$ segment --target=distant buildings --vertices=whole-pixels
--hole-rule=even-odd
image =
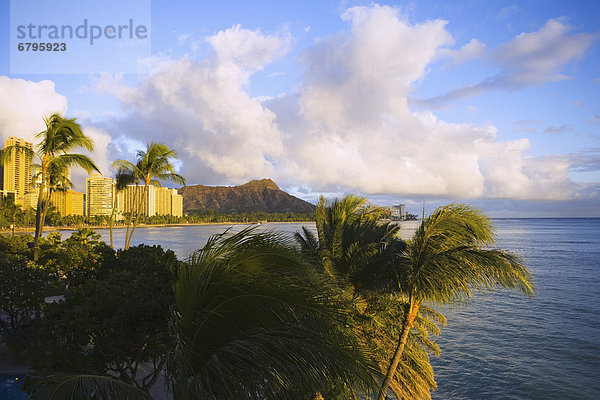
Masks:
[[[407,216],[405,204],[401,204],[397,205],[394,205],[390,207],[390,218],[393,220],[405,220]]]
[[[72,190],[68,190],[66,191],[59,191],[51,193],[50,201],[52,205],[56,208],[57,212],[59,212],[61,216],[73,215],[77,215],[84,216],[84,194],[76,192]]]
[[[116,195],[116,208],[115,213],[119,219],[139,206],[139,215],[147,216],[164,215],[183,216],[183,197],[177,193],[177,189],[170,189],[163,187],[149,186],[147,192],[143,186],[138,186],[137,193],[134,185],[129,186],[123,191],[115,193],[114,182],[112,178],[94,174],[86,179],[86,186],[85,195],[69,189],[65,191],[53,191],[50,196],[50,202],[62,216],[73,215],[85,215],[89,217],[100,216],[111,216]],[[37,208],[38,190],[32,185],[33,163],[31,156],[27,155],[25,150],[13,148],[10,161],[4,165],[0,164],[0,197],[4,198],[8,196],[13,197],[16,203],[24,208]],[[33,144],[22,139],[10,136],[4,143],[4,149],[0,150],[0,155],[7,147],[17,145],[33,151]]]
[[[11,151],[10,161],[2,166],[2,191],[4,196],[12,194],[16,200],[24,197],[26,193],[32,191],[31,182],[33,170],[32,165],[32,158],[23,149],[13,148]],[[22,139],[14,137],[10,137],[4,141],[4,149],[10,146],[17,146],[33,150],[33,144]]]
[[[144,186],[129,185],[123,190],[117,193],[117,211],[121,214],[131,212],[132,209],[138,208],[138,214],[149,217],[156,215],[171,215],[179,217],[183,216],[183,197],[177,193],[177,189],[170,189],[163,187],[148,186],[147,191]],[[134,199],[138,199],[136,205]]]
[[[24,209],[32,208],[36,209],[39,195],[38,193],[34,191],[30,191],[23,196],[21,196],[15,199],[15,204],[19,205],[20,206]]]
[[[87,217],[98,216],[111,216],[113,205],[113,179],[109,177],[104,177],[98,174],[94,174],[86,179],[86,198],[85,213]]]
[[[170,189],[162,187],[156,187],[155,190],[155,215],[171,215],[179,217],[183,216],[183,196],[178,194],[177,189]]]

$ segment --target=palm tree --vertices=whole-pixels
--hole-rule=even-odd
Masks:
[[[10,227],[12,231],[12,236],[16,235],[15,234],[15,227],[16,217],[19,212],[22,212],[21,207],[15,203],[13,198],[9,198],[1,199],[0,197],[0,204],[2,207],[5,215],[8,221],[10,221]]]
[[[53,193],[60,192],[64,192],[73,185],[70,179],[70,169],[67,163],[57,160],[48,166],[45,192],[46,196],[41,202],[41,215],[42,227],[51,204],[50,203],[50,199]],[[39,190],[39,186],[42,179],[42,169],[40,164],[34,164],[33,168],[35,172],[32,177],[32,187]]]
[[[172,161],[178,157],[175,150],[169,149],[165,144],[150,142],[145,150],[138,151],[137,156],[138,160],[136,164],[130,162],[125,160],[117,160],[112,164],[114,168],[119,169],[126,172],[134,177],[136,186],[134,191],[133,202],[127,224],[126,240],[124,248],[128,249],[141,212],[143,201],[148,197],[149,185],[160,186],[160,181],[169,181],[179,184],[185,185],[185,179],[180,175],[174,172]],[[143,184],[143,190],[140,197],[139,188],[140,184]],[[129,230],[129,226],[133,220],[131,232]]]
[[[39,238],[42,234],[45,214],[49,206],[50,190],[53,180],[68,168],[78,166],[89,172],[94,171],[100,172],[91,159],[85,155],[69,153],[75,149],[83,148],[93,152],[93,141],[85,135],[76,119],[68,119],[58,113],[54,113],[43,119],[47,129],[35,135],[40,141],[36,146],[36,152],[17,144],[6,148],[2,153],[2,164],[10,161],[13,148],[17,151],[23,151],[27,157],[39,158],[39,187],[36,214],[36,227],[34,239],[34,261],[37,261],[39,252],[38,243]]]
[[[250,228],[231,236],[220,235],[211,238],[202,250],[194,255],[180,273],[176,288],[176,308],[175,321],[177,344],[173,356],[168,363],[168,375],[176,399],[198,398],[215,399],[283,399],[320,389],[330,381],[343,382],[370,393],[371,384],[365,359],[344,326],[348,311],[337,287],[307,265],[288,241],[281,236],[268,233],[253,233]]]
[[[175,305],[171,326],[174,343],[167,360],[166,377],[174,399],[285,399],[300,398],[332,382],[344,383],[368,395],[372,394],[375,383],[370,379],[369,362],[346,327],[349,310],[337,287],[307,264],[288,239],[272,233],[259,233],[249,228],[235,234],[227,233],[211,237],[203,248],[194,254],[178,273],[175,289]],[[92,398],[95,393],[103,398],[144,398],[145,394],[133,386],[119,383],[116,378],[80,375],[47,376],[34,398],[70,399],[76,394],[80,398]]]
[[[380,263],[378,259],[382,248],[393,239],[399,230],[399,226],[386,223],[379,222],[386,211],[382,208],[368,205],[366,198],[353,195],[348,195],[341,199],[335,199],[331,202],[321,196],[316,209],[316,223],[318,238],[309,230],[303,227],[303,235],[296,232],[295,237],[300,245],[302,252],[321,268],[329,275],[338,279],[347,280],[356,291],[369,284],[363,275],[372,273],[373,268]]]
[[[378,398],[382,400],[386,398],[388,387],[396,375],[398,367],[407,343],[407,339],[425,302],[447,304],[470,299],[473,290],[493,290],[499,288],[507,288],[518,289],[528,296],[532,295],[533,291],[530,274],[517,257],[502,250],[490,248],[494,243],[494,232],[489,220],[478,210],[463,204],[453,204],[438,209],[420,224],[412,239],[396,252],[390,278],[397,293],[405,298],[402,323],[393,357],[390,362]]]
[[[303,254],[317,270],[332,278],[354,305],[354,331],[365,349],[369,349],[372,358],[379,367],[372,378],[379,383],[386,372],[387,361],[395,349],[389,344],[394,342],[397,331],[398,311],[403,299],[381,289],[387,289],[388,281],[384,273],[391,252],[404,242],[395,239],[400,225],[380,222],[387,210],[382,208],[370,206],[366,198],[350,195],[341,199],[327,200],[321,196],[316,209],[317,236],[304,227],[302,234],[296,232],[295,236]],[[432,310],[417,320],[417,327],[409,339],[409,350],[402,371],[392,383],[392,389],[398,398],[412,397],[427,398],[436,386],[427,353],[439,354],[439,347],[429,339],[429,334],[439,334],[438,324],[445,324],[444,316]]]

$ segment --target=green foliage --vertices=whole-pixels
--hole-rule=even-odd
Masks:
[[[19,206],[15,205],[13,197],[11,197],[4,199],[2,194],[0,194],[0,227],[7,228],[16,223],[17,217],[22,212]]]
[[[15,204],[13,197],[8,197],[2,200],[2,195],[0,195],[0,228],[4,229],[8,229],[12,226],[16,227],[31,226],[35,220],[35,211],[31,208],[24,210]]]
[[[156,274],[156,280],[175,281],[181,262],[177,260],[175,253],[171,250],[164,251],[161,246],[150,246],[142,244],[125,250],[118,249],[116,258],[112,259],[108,259],[105,265],[100,272],[99,278],[104,278],[119,272],[128,272],[135,273],[142,275]]]
[[[8,254],[21,255],[26,257],[31,258],[32,254],[28,244],[33,241],[33,237],[30,235],[18,235],[14,236],[4,235],[0,235],[0,257],[4,256],[4,254]]]
[[[376,276],[371,272],[381,264],[381,249],[394,238],[399,229],[398,225],[378,222],[384,213],[384,209],[368,205],[365,198],[349,195],[340,200],[336,199],[329,203],[323,196],[317,205],[316,215],[317,239],[309,230],[304,230],[304,236],[298,232],[295,236],[304,254],[314,260],[319,260],[319,264],[324,271],[342,284],[346,281],[352,285],[354,290],[359,290],[372,286],[376,282],[367,280],[367,276]]]
[[[215,223],[238,222],[243,222],[248,223],[265,221],[272,222],[280,222],[311,221],[315,219],[314,213],[294,212],[263,212],[259,211],[253,212],[223,212],[215,210],[205,210],[201,211],[194,211],[182,218],[187,222],[192,223]]]
[[[151,400],[153,398],[146,392],[112,377],[93,375],[53,374],[39,380],[36,392],[27,398],[30,400],[57,400],[61,399],[74,400],[105,399]],[[35,377],[31,377],[28,379],[35,379]]]
[[[94,277],[105,262],[111,262],[115,257],[114,252],[103,242],[99,240],[100,236],[88,228],[82,228],[65,241],[61,241],[59,232],[52,232],[40,241],[40,257],[39,261],[54,278],[54,282],[59,286],[68,289],[80,285],[87,280]]]
[[[408,338],[403,361],[399,366],[399,370],[391,384],[391,389],[398,398],[430,398],[430,392],[437,387],[428,354],[440,355],[440,350],[430,337],[440,334],[439,325],[445,325],[446,321],[444,316],[428,308],[423,308],[417,318]],[[379,372],[383,376],[397,345],[397,341],[401,333],[403,314],[405,303],[403,299],[386,292],[380,291],[368,293],[363,311],[356,314],[355,326],[361,342],[370,352],[380,367]]]
[[[9,318],[8,324],[0,318],[0,331],[6,331],[9,329],[14,332],[21,329],[30,319],[34,314],[40,311],[44,302],[44,291],[46,286],[47,274],[44,270],[38,267],[24,257],[10,254],[3,254],[0,258],[0,313],[5,312]]]
[[[399,229],[398,225],[379,222],[388,210],[370,206],[364,198],[351,195],[330,201],[322,197],[317,205],[316,216],[317,237],[308,228],[294,235],[302,253],[315,269],[330,277],[352,300],[354,306],[353,321],[354,333],[378,367],[373,376],[374,381],[380,381],[394,352],[403,316],[402,311],[405,305],[402,298],[391,299],[384,291],[393,283],[387,275],[393,252],[406,248],[406,244],[395,237]],[[430,391],[436,387],[429,359],[428,352],[436,354],[437,346],[428,338],[428,334],[437,332],[437,324],[424,318],[419,318],[420,334],[411,335],[408,339],[411,354],[402,365],[403,374],[398,374],[391,385],[396,395],[420,398],[430,398]],[[339,386],[333,389],[342,390]]]
[[[106,257],[94,277],[90,277],[69,291],[69,295],[63,302],[50,304],[46,307],[44,320],[36,321],[28,346],[23,352],[39,379],[28,380],[28,390],[32,392],[53,382],[52,373],[78,373],[116,377],[124,382],[146,391],[153,385],[164,365],[166,353],[171,346],[168,325],[174,301],[173,287],[179,264],[172,251],[165,252],[158,246],[145,246],[141,245],[118,253],[117,257]],[[72,241],[82,244],[86,239],[95,236],[83,231]]]
[[[349,311],[343,302],[338,288],[304,262],[292,245],[280,236],[268,233],[256,233],[247,229],[235,235],[221,235],[212,237],[203,249],[193,255],[181,271],[176,286],[176,312],[172,330],[178,344],[168,363],[168,376],[176,399],[200,398],[207,399],[280,399],[295,398],[300,393],[313,393],[327,387],[333,382],[344,383],[368,393],[372,382],[368,374],[367,363],[346,325]]]
[[[396,281],[401,292],[416,299],[444,303],[451,303],[468,299],[474,290],[493,290],[500,287],[518,289],[528,296],[533,294],[530,274],[524,266],[520,264],[518,257],[505,251],[487,247],[494,244],[494,233],[489,219],[478,210],[463,204],[454,204],[444,207],[440,207],[420,224],[412,239],[407,242],[407,248],[395,255],[394,269],[393,274],[397,276]]]

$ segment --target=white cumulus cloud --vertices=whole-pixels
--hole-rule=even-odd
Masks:
[[[218,183],[224,180],[240,182],[255,176],[274,176],[276,167],[274,163],[283,153],[283,137],[278,127],[275,114],[249,95],[245,90],[249,77],[268,63],[284,54],[290,42],[288,35],[264,35],[257,31],[246,30],[236,25],[207,39],[213,48],[212,54],[200,61],[185,57],[178,60],[159,61],[150,74],[135,88],[124,87],[119,80],[104,78],[99,87],[118,95],[131,115],[118,123],[121,132],[145,142],[150,140],[166,142],[177,149],[185,163],[184,171],[192,181]]]
[[[182,172],[190,183],[240,183],[249,179],[268,177],[290,187],[309,187],[315,191],[359,191],[370,194],[429,195],[459,197],[554,199],[574,198],[579,188],[567,178],[570,164],[567,158],[556,157],[536,158],[528,154],[530,144],[527,139],[501,141],[494,126],[450,123],[440,120],[430,111],[415,112],[409,108],[408,98],[416,82],[425,78],[427,70],[454,41],[440,19],[413,25],[394,7],[375,6],[350,8],[341,17],[349,23],[349,30],[316,41],[300,58],[306,72],[295,91],[262,101],[249,95],[247,88],[253,74],[286,53],[292,41],[287,34],[269,35],[235,26],[208,38],[214,52],[199,61],[188,57],[160,62],[136,87],[123,87],[118,80],[102,85],[120,97],[130,116],[115,121],[116,133],[144,141],[164,141],[178,150],[183,160]],[[556,62],[530,60],[528,54],[549,52],[544,37],[566,37],[558,22],[550,23],[538,36],[520,36],[497,51],[498,60],[508,60],[511,53],[529,71],[535,69],[550,74],[581,51],[567,52]],[[481,43],[472,41],[451,55],[458,60],[476,56],[484,50]]]
[[[4,76],[0,76],[0,120],[0,138],[3,144],[5,139],[11,136],[23,138],[34,143],[35,134],[45,129],[43,118],[55,112],[65,113],[67,106],[67,100],[65,96],[56,93],[54,82],[47,80],[36,82],[19,79],[14,79]]]

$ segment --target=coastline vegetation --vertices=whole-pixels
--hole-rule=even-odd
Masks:
[[[331,200],[320,197],[314,216],[298,213],[235,213],[197,212],[181,218],[166,216],[142,217],[141,200],[155,179],[184,182],[170,164],[176,153],[165,145],[153,143],[138,153],[138,163],[116,161],[117,174],[136,184],[136,193],[125,223],[127,230],[125,248],[116,251],[106,243],[86,224],[109,225],[112,233],[113,216],[87,220],[77,217],[61,217],[48,205],[46,193],[65,186],[66,167],[75,164],[96,170],[91,160],[66,152],[78,146],[92,147],[75,122],[55,114],[49,118],[39,147],[42,163],[37,210],[21,210],[6,200],[0,208],[0,226],[36,224],[35,235],[0,235],[0,340],[8,344],[15,358],[30,367],[23,388],[34,399],[150,399],[150,389],[163,377],[173,399],[281,399],[298,400],[387,399],[429,399],[436,386],[429,356],[441,353],[434,340],[447,319],[435,309],[438,305],[468,300],[473,291],[516,289],[528,296],[533,295],[532,278],[517,256],[494,248],[494,233],[488,219],[478,210],[460,203],[441,207],[424,217],[411,240],[398,238],[399,226],[386,219],[386,209],[370,205],[365,198],[352,195]],[[317,233],[305,228],[291,237],[250,227],[236,233],[227,232],[212,236],[205,245],[186,260],[178,260],[174,253],[159,246],[129,246],[136,227],[143,223],[175,223],[287,221],[314,219]],[[57,231],[41,236],[44,225],[83,225],[65,241]],[[60,299],[45,303],[50,295]]]
[[[149,217],[142,215],[137,216],[138,226],[145,225],[168,225],[191,224],[238,223],[281,222],[300,222],[315,221],[315,213],[297,212],[265,212],[261,211],[249,212],[221,212],[214,210],[204,210],[202,211],[193,211],[181,217],[170,215],[156,215]],[[46,213],[44,223],[47,228],[71,229],[75,230],[86,227],[103,228],[127,228],[126,222],[129,217],[129,213],[124,213],[125,220],[116,221],[107,216],[88,217],[81,215],[73,215],[61,216],[54,207],[50,206]],[[0,232],[10,233],[15,232],[20,233],[34,230],[35,220],[35,209],[29,208],[24,210],[20,207],[15,205],[11,197],[0,202]]]
[[[3,149],[0,161],[4,164],[10,162],[13,153],[17,151],[22,153],[30,160],[38,159],[39,163],[34,165],[36,173],[32,176],[32,182],[38,191],[37,206],[35,212],[35,231],[33,243],[33,257],[36,262],[39,255],[38,243],[43,231],[46,214],[50,205],[51,192],[65,190],[71,185],[69,178],[71,166],[79,166],[89,173],[93,171],[101,172],[88,156],[71,152],[76,149],[81,148],[93,152],[93,141],[83,133],[80,125],[73,119],[68,119],[58,113],[54,113],[44,119],[46,129],[35,136],[39,141],[33,150],[17,144]]]

